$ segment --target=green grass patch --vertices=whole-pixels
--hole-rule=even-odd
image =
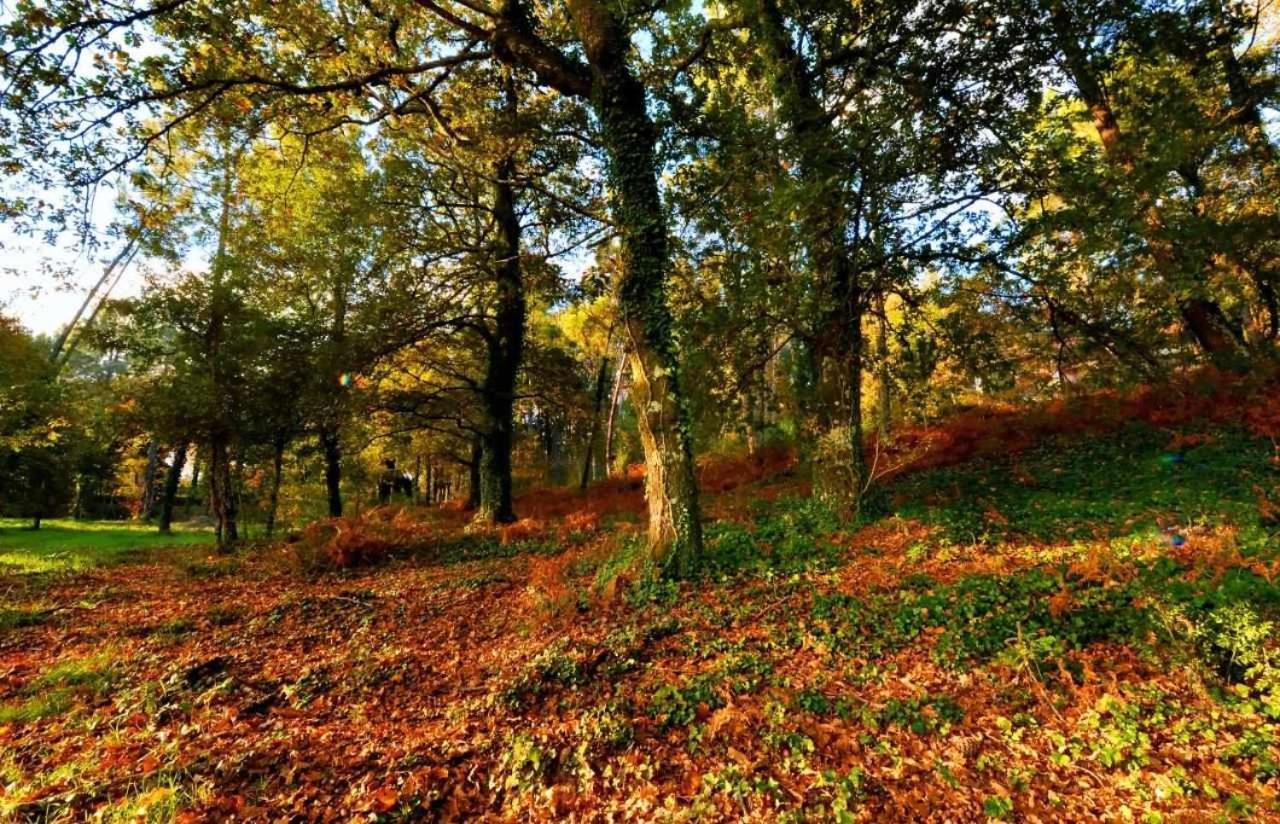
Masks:
[[[72,708],[77,698],[91,698],[109,693],[119,679],[119,672],[115,665],[115,659],[110,651],[104,651],[91,656],[58,663],[28,683],[23,690],[27,697],[23,700],[0,705],[0,723],[28,723],[45,718],[64,714]]]
[[[123,561],[139,550],[212,543],[213,535],[209,530],[175,530],[171,535],[160,535],[153,524],[113,521],[93,521],[53,520],[45,521],[40,530],[29,530],[28,522],[12,519],[0,519],[0,571],[31,572],[45,572],[86,568]]]
[[[8,630],[25,628],[39,625],[50,619],[51,611],[47,609],[0,609],[0,632]]]
[[[42,695],[29,698],[23,701],[0,705],[0,724],[15,723],[29,723],[44,718],[63,714],[72,706],[72,696],[70,690],[56,689]]]
[[[1216,430],[1203,444],[1170,451],[1171,432],[1135,423],[1121,431],[1087,441],[1054,438],[1014,459],[984,460],[907,476],[876,493],[881,508],[891,509],[895,514],[941,527],[946,538],[956,542],[993,543],[1014,535],[1052,542],[1127,534],[1139,529],[1155,529],[1162,518],[1180,523],[1230,523],[1242,528],[1242,540],[1265,543],[1267,535],[1260,525],[1255,486],[1272,489],[1280,482],[1280,470],[1270,460],[1274,452],[1270,442],[1237,430]]]
[[[1250,569],[1232,568],[1218,575],[1189,578],[1187,568],[1167,558],[1148,563],[1133,561],[1135,576],[1125,582],[1101,582],[1073,577],[1065,567],[1032,569],[1010,575],[974,575],[946,585],[922,579],[896,590],[860,596],[835,594],[816,597],[811,620],[818,634],[833,651],[880,657],[914,642],[932,628],[942,629],[931,651],[940,663],[959,670],[995,658],[1039,672],[1063,671],[1050,663],[1060,662],[1070,671],[1069,651],[1104,641],[1126,643],[1176,662],[1198,660],[1236,694],[1256,700],[1259,711],[1280,720],[1280,652],[1271,641],[1280,615],[1280,588]]]

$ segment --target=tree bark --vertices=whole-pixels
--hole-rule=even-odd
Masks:
[[[159,521],[159,532],[163,534],[170,534],[177,494],[180,486],[181,475],[185,465],[188,448],[188,442],[184,440],[175,448],[171,465],[166,475]]]
[[[187,508],[188,512],[190,512],[192,505],[199,500],[199,484],[201,473],[202,461],[205,459],[203,453],[197,445],[194,449],[192,461],[192,476],[189,488]]]
[[[214,406],[210,437],[210,500],[216,521],[215,534],[218,552],[228,552],[238,541],[236,498],[232,483],[229,451],[233,427],[229,379],[222,349],[226,323],[232,297],[227,278],[233,178],[237,157],[224,144],[224,170],[220,193],[221,203],[216,251],[210,265],[211,284],[210,319],[206,332],[206,347],[214,396]]]
[[[862,391],[864,297],[846,238],[848,217],[842,183],[848,177],[833,149],[840,143],[819,97],[812,71],[796,45],[776,0],[761,0],[754,19],[755,31],[773,67],[773,83],[780,110],[792,138],[807,205],[802,217],[804,240],[818,285],[822,319],[806,345],[813,369],[812,381],[803,383],[816,395],[805,416],[805,427],[816,445],[811,461],[814,495],[845,517],[856,516],[866,482],[863,444]]]
[[[210,497],[216,523],[215,530],[216,545],[219,552],[228,552],[239,540],[237,521],[237,502],[231,472],[231,462],[228,438],[225,433],[217,432],[210,439]]]
[[[156,481],[158,472],[159,456],[159,448],[157,442],[153,439],[148,442],[146,453],[147,461],[142,480],[142,491],[139,512],[139,517],[143,520],[149,520],[154,516],[156,501]]]
[[[514,136],[508,135],[508,145],[495,167],[493,210],[497,225],[497,240],[493,265],[496,291],[495,330],[487,339],[488,363],[481,393],[486,415],[485,429],[482,439],[478,509],[475,520],[492,523],[510,523],[517,519],[512,502],[512,452],[514,440],[514,404],[524,344],[526,308],[520,260],[521,229],[516,209],[514,182],[516,171]],[[509,68],[503,68],[505,117],[514,132],[517,104],[515,84]]]
[[[618,410],[626,374],[627,360],[625,353],[625,346],[619,350],[618,365],[613,380],[610,403],[606,423],[605,438],[603,456],[603,474],[606,478],[612,473],[615,460],[614,448],[615,444],[616,417]]]
[[[328,516],[334,518],[341,517],[343,513],[343,502],[341,492],[341,445],[338,431],[334,428],[325,428],[320,434],[320,440],[325,462],[325,481],[327,498]]]
[[[1221,0],[1209,0],[1208,5],[1212,21],[1212,33],[1214,44],[1227,84],[1233,115],[1232,120],[1243,129],[1246,143],[1262,166],[1264,174],[1275,165],[1276,150],[1267,133],[1265,123],[1260,110],[1258,93],[1235,53],[1237,27],[1233,25]]]
[[[888,343],[888,324],[885,296],[881,293],[878,297],[876,339],[877,410],[877,437],[881,442],[889,436],[892,412],[892,384],[889,368]]]
[[[273,471],[267,512],[265,522],[265,532],[268,539],[273,535],[277,517],[280,487],[281,487],[284,451],[286,446],[286,441],[284,437],[277,437],[273,444]]]
[[[473,439],[471,457],[467,465],[468,473],[468,495],[465,507],[470,510],[480,506],[482,493],[481,491],[482,479],[481,465],[483,457],[483,446],[481,442],[481,438],[478,436]]]
[[[656,567],[682,577],[691,573],[701,561],[702,531],[688,410],[680,386],[680,367],[672,335],[672,318],[666,296],[668,257],[667,220],[658,188],[656,146],[658,133],[647,112],[645,89],[625,61],[632,44],[627,32],[608,6],[598,0],[567,0],[570,16],[590,67],[591,100],[601,124],[612,197],[611,210],[621,238],[623,263],[618,284],[619,305],[632,373],[632,394],[645,454],[649,557]]]
[[[592,416],[586,447],[582,471],[579,486],[580,490],[585,490],[591,479],[604,396],[609,372],[609,358],[607,354],[601,356],[601,361],[597,373]]]
[[[668,262],[667,225],[657,182],[657,131],[648,115],[645,89],[626,63],[632,39],[610,7],[599,0],[567,0],[569,16],[587,61],[587,66],[542,42],[533,30],[521,0],[504,0],[490,38],[498,59],[530,69],[540,81],[570,95],[589,99],[601,124],[611,193],[611,211],[621,239],[623,264],[617,287],[633,380],[633,394],[646,461],[646,497],[649,508],[648,557],[655,567],[681,576],[696,568],[702,553],[702,534],[688,412],[681,392],[679,365],[671,331],[672,320],[665,293]]]

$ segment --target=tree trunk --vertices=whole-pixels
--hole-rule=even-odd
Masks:
[[[623,263],[617,287],[632,374],[632,394],[645,456],[649,557],[656,567],[681,576],[689,575],[701,562],[702,531],[688,410],[680,387],[680,366],[672,335],[672,319],[666,296],[668,257],[667,222],[658,187],[656,153],[657,131],[647,112],[645,89],[625,61],[632,42],[608,6],[598,0],[569,0],[568,8],[591,70],[591,99],[601,124],[603,142],[607,151],[612,213],[621,238]]]
[[[889,368],[888,337],[888,323],[885,298],[882,293],[878,298],[878,307],[876,349],[877,363],[876,367],[877,379],[877,438],[882,441],[889,436],[892,412],[892,384]]]
[[[158,472],[159,454],[157,442],[153,439],[147,444],[147,462],[142,481],[142,490],[139,513],[139,517],[144,520],[149,520],[154,516],[156,501],[156,481]]]
[[[470,461],[467,465],[468,473],[468,496],[465,507],[470,510],[480,506],[482,494],[481,488],[482,484],[481,467],[483,456],[483,449],[481,438],[477,436],[473,441]]]
[[[189,513],[194,503],[198,502],[199,498],[199,484],[201,473],[202,462],[204,459],[204,454],[197,445],[194,449],[192,461],[192,476],[189,488],[187,507]]]
[[[218,432],[210,437],[210,467],[209,478],[211,503],[216,521],[215,535],[218,552],[228,552],[239,539],[237,523],[237,502],[231,472],[231,461],[229,451],[229,439],[224,433]]]
[[[776,0],[760,0],[754,29],[773,65],[773,85],[781,113],[791,134],[808,207],[802,214],[803,236],[817,281],[822,305],[821,320],[806,347],[812,374],[803,376],[798,389],[814,393],[811,401],[802,404],[806,431],[816,444],[811,461],[814,495],[846,518],[857,514],[865,482],[862,434],[861,390],[864,298],[845,237],[848,222],[841,182],[848,176],[834,150],[840,144],[822,104],[807,59],[794,45],[791,32]]]
[[[166,475],[159,521],[159,533],[164,534],[170,534],[173,516],[182,471],[185,465],[188,446],[188,442],[184,440],[180,442],[174,451],[171,467]]]
[[[232,298],[231,288],[227,281],[228,263],[227,247],[230,239],[231,226],[233,177],[238,157],[224,145],[224,168],[220,196],[221,201],[216,250],[210,265],[211,287],[209,324],[206,330],[206,349],[214,394],[213,423],[209,441],[210,453],[210,501],[216,522],[215,530],[217,551],[228,552],[239,539],[236,520],[237,504],[232,483],[229,451],[233,417],[228,374],[222,351],[223,338]]]
[[[128,266],[138,248],[138,234],[131,233],[126,244],[105,268],[102,274],[85,296],[74,316],[63,328],[57,337],[51,350],[50,359],[56,374],[70,357],[72,347],[64,352],[71,335],[98,294],[110,281],[115,274],[118,282],[120,269]],[[109,295],[111,288],[102,294],[104,302]]]
[[[591,423],[588,436],[579,488],[585,491],[591,479],[604,396],[609,372],[609,359],[607,355],[602,355],[600,364],[597,374]]]
[[[286,442],[284,437],[276,437],[273,446],[273,471],[267,512],[265,522],[265,532],[268,539],[273,535],[276,522],[282,477],[283,459]]]
[[[1139,191],[1146,242],[1155,265],[1165,283],[1178,292],[1191,292],[1179,301],[1178,307],[1184,326],[1204,353],[1221,366],[1237,365],[1244,352],[1243,340],[1233,331],[1220,305],[1204,293],[1209,274],[1202,271],[1188,284],[1184,273],[1192,268],[1166,236],[1164,215],[1150,193]],[[1089,111],[1105,156],[1109,162],[1127,174],[1133,174],[1136,168],[1132,147],[1127,144],[1100,78],[1095,75],[1089,56],[1078,40],[1073,14],[1058,0],[1054,1],[1051,17],[1058,48],[1062,53],[1064,65]]]
[[[320,439],[325,461],[325,480],[327,496],[328,516],[334,518],[341,517],[343,513],[343,504],[341,492],[341,446],[339,434],[336,429],[328,428],[321,432]]]
[[[516,171],[514,147],[510,145],[496,164],[493,207],[498,233],[493,264],[496,292],[495,331],[487,341],[488,359],[486,374],[481,393],[486,415],[485,431],[482,440],[478,509],[475,520],[492,523],[509,523],[517,520],[512,503],[512,452],[514,440],[514,404],[524,344],[526,309],[520,260],[521,229],[516,209],[514,182]],[[508,124],[514,131],[517,108],[516,91],[510,68],[503,68],[505,110]]]
[[[1243,129],[1246,143],[1263,168],[1264,175],[1276,162],[1276,151],[1267,133],[1265,123],[1260,109],[1258,92],[1235,53],[1235,45],[1238,28],[1232,24],[1223,5],[1223,0],[1210,0],[1208,5],[1212,19],[1212,33],[1217,56],[1227,83],[1234,122]]]
[[[608,477],[613,471],[615,456],[614,452],[615,440],[616,418],[626,373],[627,359],[625,353],[625,346],[619,350],[618,365],[613,380],[611,398],[606,423],[605,438],[603,456],[603,476]]]

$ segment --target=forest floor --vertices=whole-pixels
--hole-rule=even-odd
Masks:
[[[501,530],[466,530],[464,514],[448,510],[380,510],[358,520],[312,527],[290,543],[219,557],[200,547],[149,551],[104,568],[0,575],[0,817],[40,820],[346,820],[488,819],[1198,821],[1280,819],[1280,585],[1280,394],[1273,385],[1105,397],[1033,410],[977,409],[940,427],[905,430],[877,458],[893,470],[870,497],[861,527],[843,527],[804,497],[804,483],[785,452],[710,461],[703,467],[710,571],[700,580],[675,585],[626,571],[640,544],[641,480],[616,478],[587,492],[538,491],[518,501],[526,520]]]

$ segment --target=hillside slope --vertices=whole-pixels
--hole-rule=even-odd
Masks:
[[[804,485],[785,452],[707,464],[709,574],[681,585],[648,580],[627,565],[639,538],[639,478],[616,479],[587,495],[542,490],[519,501],[527,519],[498,532],[467,532],[460,512],[378,511],[361,520],[314,527],[293,544],[217,559],[194,549],[70,575],[12,575],[0,580],[0,812],[21,819],[76,819],[92,814],[207,820],[370,817],[384,821],[467,817],[704,820],[1206,820],[1280,817],[1280,661],[1275,629],[1280,616],[1280,485],[1274,389],[1224,388],[1193,407],[1185,398],[1133,414],[1130,399],[1111,399],[1112,417],[1066,409],[969,417],[937,431],[908,433],[883,456],[896,467],[868,502],[867,524],[846,530],[802,495]],[[1029,432],[1033,437],[1003,450],[999,432]]]

